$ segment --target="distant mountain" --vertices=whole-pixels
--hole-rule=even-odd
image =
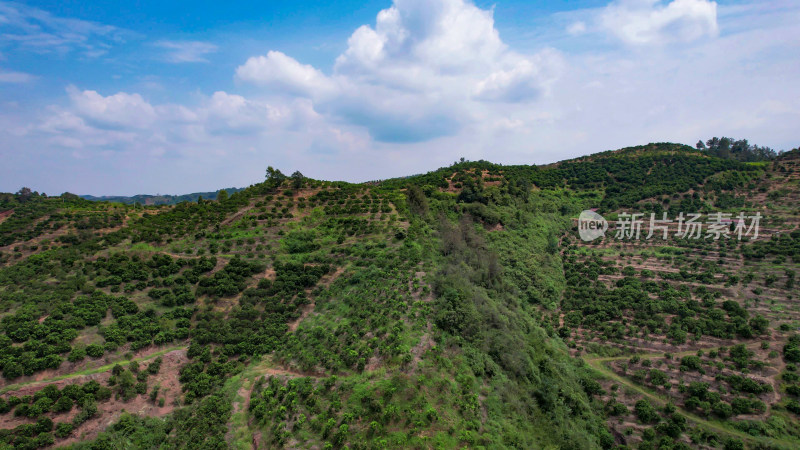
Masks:
[[[92,201],[102,201],[132,204],[137,202],[144,205],[171,205],[187,201],[195,202],[200,197],[214,201],[221,190],[225,190],[229,195],[243,190],[243,188],[226,188],[211,192],[199,192],[181,195],[152,195],[142,194],[131,196],[104,196],[80,195],[81,198]]]

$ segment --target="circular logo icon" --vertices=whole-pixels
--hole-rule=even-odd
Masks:
[[[608,228],[608,224],[605,218],[593,210],[585,210],[580,213],[578,220],[578,229],[580,237],[583,241],[591,241],[604,236]]]

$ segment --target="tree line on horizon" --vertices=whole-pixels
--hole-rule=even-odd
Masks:
[[[774,160],[780,153],[769,147],[750,144],[747,139],[736,139],[728,137],[714,137],[704,142],[701,140],[697,142],[696,148],[711,155],[725,159],[733,159],[744,162],[757,162]]]

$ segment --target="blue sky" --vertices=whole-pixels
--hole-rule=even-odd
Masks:
[[[125,1],[0,2],[0,191],[15,191],[24,185],[54,195],[65,191],[90,194],[183,193],[260,182],[267,164],[317,178],[362,181],[428,171],[463,157],[506,163],[545,163],[613,148],[656,141],[693,142],[716,135],[728,135],[786,150],[797,146],[800,111],[800,5],[795,1],[628,0],[531,2],[525,1],[410,0],[314,2]]]

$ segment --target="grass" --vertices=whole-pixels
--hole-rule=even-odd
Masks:
[[[143,242],[140,242],[135,244],[131,245],[130,250],[136,251],[157,252],[161,252],[162,250],[151,245]]]
[[[62,380],[76,378],[82,376],[105,372],[112,369],[114,366],[123,362],[142,362],[151,360],[170,352],[186,348],[184,344],[165,348],[149,355],[138,358],[129,359],[125,358],[105,365],[65,374],[42,380],[35,380],[19,383],[11,384],[0,388],[0,394],[20,389],[25,386],[44,384],[50,383]]]
[[[222,238],[223,239],[242,239],[258,237],[264,234],[261,228],[256,228],[240,229],[228,228]]]
[[[256,380],[263,372],[270,362],[268,359],[254,359],[252,363],[242,372],[230,378],[225,384],[222,390],[225,395],[232,400],[234,410],[229,423],[229,428],[228,439],[232,447],[238,449],[247,449],[252,448],[253,436],[248,423],[248,415],[247,404],[250,396],[244,397],[238,393],[244,387],[250,393]]]

